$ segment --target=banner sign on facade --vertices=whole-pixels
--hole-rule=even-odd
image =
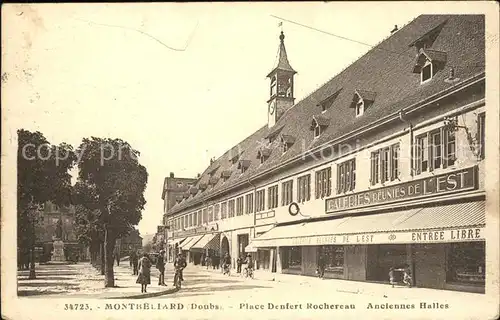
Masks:
[[[377,205],[388,204],[408,200],[431,197],[459,191],[473,190],[477,188],[477,166],[468,168],[447,173],[390,186],[327,199],[325,202],[326,209],[326,213],[333,213],[351,209],[362,208]]]
[[[172,234],[176,237],[185,237],[212,232],[220,230],[219,229],[218,223],[214,223],[216,224],[211,224],[207,226],[196,227],[196,228],[181,231],[177,231]]]
[[[256,247],[294,246],[323,245],[351,245],[374,244],[410,244],[458,242],[481,241],[485,240],[485,227],[479,228],[464,228],[416,231],[408,232],[384,232],[357,234],[313,236],[303,236],[286,238],[262,240],[254,239],[252,243]]]

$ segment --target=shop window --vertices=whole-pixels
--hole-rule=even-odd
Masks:
[[[243,200],[243,196],[241,196],[236,199],[236,212],[237,216],[239,216],[243,215],[244,205]]]
[[[479,158],[484,160],[485,156],[485,113],[483,112],[484,113],[479,114],[478,119],[478,140],[477,138],[479,145]]]
[[[226,219],[227,217],[227,202],[223,202],[221,205],[221,219]]]
[[[245,198],[246,205],[245,210],[246,208],[245,213],[248,214],[253,213],[254,201],[254,196],[252,192],[251,194],[247,194]]]
[[[446,168],[455,164],[456,158],[456,149],[455,132],[444,128],[440,128],[421,135],[417,136],[415,142],[415,152],[414,157],[416,174],[442,168]]]
[[[485,284],[485,242],[465,242],[463,243],[454,243],[450,245],[447,262],[447,282],[455,282],[477,284]]]
[[[298,246],[293,246],[295,247],[287,247],[283,249],[283,269],[299,269],[301,268],[302,258],[302,248]]]
[[[375,185],[380,182],[380,183],[384,183],[387,181],[392,181],[399,178],[399,144],[394,144],[394,145],[377,150],[371,153],[371,169],[370,184]]]
[[[256,212],[263,211],[265,210],[265,190],[260,190],[256,192]]]
[[[273,209],[277,207],[278,207],[278,187],[277,185],[268,188],[268,209]]]
[[[228,201],[228,217],[231,218],[235,216],[235,200],[233,199]]]
[[[319,256],[323,256],[325,263],[325,271],[339,273],[343,273],[344,267],[344,246],[320,246],[319,249]]]
[[[315,193],[316,199],[323,198],[331,195],[331,168],[327,168],[320,171],[316,172],[315,179],[316,177],[316,191]]]
[[[290,180],[283,183],[282,184],[282,206],[288,205],[293,202],[293,180]]]
[[[310,200],[310,188],[311,190],[310,183],[311,178],[310,174],[306,175],[305,175],[298,178],[297,198],[298,202],[302,203]]]
[[[338,165],[337,170],[337,193],[344,193],[349,191],[353,191],[355,188],[356,174],[355,176],[356,166],[355,159],[351,159],[342,163]]]

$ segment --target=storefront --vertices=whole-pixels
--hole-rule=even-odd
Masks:
[[[190,248],[190,252],[194,258],[194,264],[200,264],[205,265],[205,258],[208,257],[212,265],[218,265],[218,258],[220,254],[220,233],[204,234],[201,239]]]
[[[389,283],[388,272],[391,267],[398,269],[408,265],[412,270],[414,285],[422,287],[477,292],[484,292],[485,258],[485,201],[480,199],[466,201],[441,203],[430,206],[413,207],[389,212],[336,218],[328,220],[278,226],[261,236],[253,240],[251,245],[257,248],[259,253],[265,249],[278,248],[281,273],[314,276],[318,265],[318,260],[321,255],[325,262],[325,278],[337,278],[349,280]]]

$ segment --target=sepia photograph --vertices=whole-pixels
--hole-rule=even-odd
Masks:
[[[491,2],[350,2],[6,4],[2,7],[2,230],[2,319],[52,319],[61,317],[107,319],[282,319],[380,318],[385,319],[494,319],[499,317],[499,71],[498,4]]]

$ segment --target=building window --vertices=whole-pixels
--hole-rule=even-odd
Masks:
[[[310,200],[310,190],[311,192],[310,182],[311,178],[309,173],[308,175],[305,175],[298,178],[297,195],[297,201],[301,203]]]
[[[327,168],[320,171],[316,172],[315,178],[316,186],[316,191],[315,193],[316,199],[323,198],[331,195],[331,168]]]
[[[320,136],[321,134],[321,126],[316,122],[314,126],[314,137],[316,138]]]
[[[293,180],[288,180],[290,181],[283,182],[282,185],[282,206],[288,205],[293,202]]]
[[[227,202],[223,202],[221,205],[221,219],[226,219],[227,217]]]
[[[192,214],[189,214],[188,217],[188,227],[192,227],[193,223],[193,218]]]
[[[183,229],[189,228],[188,227],[188,217],[189,216],[185,215],[183,221],[184,219],[183,224]]]
[[[432,61],[431,63],[428,59],[421,70],[421,83],[424,83],[431,80],[433,75],[433,68]]]
[[[253,213],[254,201],[254,196],[252,192],[251,194],[247,194],[245,197],[246,206],[245,207],[245,213],[248,214]]]
[[[215,206],[214,204],[214,221],[218,221],[219,220],[220,208],[220,204],[216,204]]]
[[[265,191],[264,189],[256,192],[256,212],[262,211],[265,210]]]
[[[447,262],[447,282],[475,283],[480,284],[485,284],[485,242],[464,242],[462,243],[454,243],[450,244]]]
[[[243,215],[244,207],[243,196],[241,196],[236,199],[236,212],[237,216],[239,216]]]
[[[479,144],[479,158],[481,159],[485,159],[485,114],[484,112],[478,115],[478,138],[477,140]]]
[[[337,166],[337,193],[342,193],[355,190],[356,173],[355,175],[356,168],[356,164],[355,159],[351,159],[342,163]]]
[[[203,209],[202,211],[203,215],[203,223],[206,224],[208,223],[208,214],[207,209]]]
[[[415,149],[415,166],[416,174],[441,168],[445,168],[454,165],[456,158],[456,149],[455,132],[444,128],[440,128],[418,136],[416,138]]]
[[[356,117],[363,115],[364,111],[364,101],[360,98],[358,102],[357,102],[355,107],[356,113]]]
[[[277,185],[268,188],[268,209],[273,209],[277,207],[278,207],[278,187]]]
[[[318,257],[322,257],[324,259],[325,267],[325,271],[333,272],[338,273],[343,273],[344,267],[344,246],[337,246],[329,245],[327,246],[320,246],[318,252]]]
[[[370,182],[372,186],[380,182],[384,183],[388,181],[392,181],[399,178],[399,143],[391,146],[380,149],[371,153],[371,171]]]
[[[177,188],[182,188],[183,187],[183,183],[181,182],[177,182]]]
[[[301,269],[302,257],[302,248],[298,246],[295,246],[291,247],[287,247],[283,248],[283,269]]]
[[[213,206],[212,206],[208,208],[208,222],[212,222],[214,220],[213,217]]]
[[[235,216],[235,200],[233,199],[228,201],[228,217],[231,218]]]
[[[197,214],[198,226],[201,226],[203,223],[202,211],[200,209]]]

